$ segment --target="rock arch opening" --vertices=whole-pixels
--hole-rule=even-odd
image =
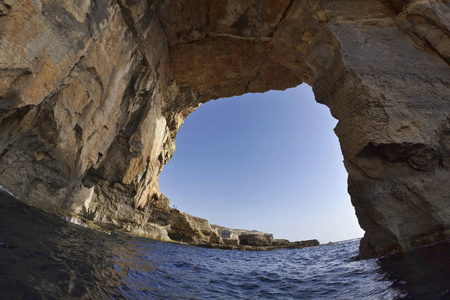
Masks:
[[[450,166],[450,128],[449,101],[450,71],[449,32],[446,1],[417,0],[407,1],[392,0],[222,1],[114,1],[98,0],[75,6],[69,2],[14,1],[1,12],[0,84],[0,184],[28,203],[49,210],[76,213],[95,222],[111,224],[138,233],[164,239],[164,226],[168,226],[169,200],[159,191],[158,178],[163,165],[169,161],[175,149],[173,141],[184,119],[200,104],[213,99],[269,90],[281,90],[306,83],[312,86],[317,101],[326,105],[339,123],[336,129],[348,174],[348,188],[360,225],[367,232],[361,242],[361,257],[371,257],[449,238],[450,234]]]
[[[315,102],[311,87],[304,84],[295,88],[284,91],[273,91],[211,101],[202,105],[188,117],[178,133],[176,141],[177,149],[173,158],[164,168],[160,176],[160,190],[171,199],[171,205],[196,216],[206,218],[210,223],[232,228],[253,229],[273,233],[275,238],[294,240],[318,239],[322,243],[360,237],[364,234],[359,227],[347,190],[347,175],[342,162],[342,156],[337,138],[333,131],[337,121],[332,118],[327,108]]]

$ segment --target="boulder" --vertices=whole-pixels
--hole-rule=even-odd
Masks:
[[[271,234],[244,234],[239,236],[239,240],[241,245],[260,246],[270,246],[272,243],[273,239],[273,235]]]
[[[170,238],[177,241],[181,241],[195,244],[208,243],[220,243],[221,239],[216,229],[212,228],[207,220],[198,217],[192,216],[184,212],[174,209],[171,211],[170,228],[168,233]]]
[[[272,243],[273,246],[288,246],[289,244],[289,240],[285,239],[274,239]]]
[[[313,240],[309,240],[299,241],[289,242],[288,246],[291,247],[308,247],[319,246],[320,244],[318,240],[314,239]]]
[[[310,240],[308,240],[302,241],[302,245],[305,247],[310,247],[319,246],[320,244],[318,240],[314,239]]]

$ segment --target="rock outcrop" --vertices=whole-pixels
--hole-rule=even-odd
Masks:
[[[274,239],[272,243],[272,245],[277,246],[287,246],[285,247],[289,246],[289,240],[285,239]]]
[[[314,239],[312,240],[299,241],[293,242],[289,242],[288,246],[295,247],[310,247],[319,246],[320,244],[318,240]]]
[[[171,215],[169,234],[169,237],[173,240],[192,244],[196,245],[201,244],[210,244],[214,243],[218,244],[221,243],[221,238],[217,230],[212,228],[208,221],[204,219],[192,216],[184,212],[178,211],[180,210],[173,209]]]
[[[142,232],[150,225],[152,232],[170,225],[169,201],[158,189],[158,177],[163,167],[171,158],[175,149],[174,139],[186,116],[207,100],[247,93],[289,88],[304,82],[312,86],[317,100],[330,108],[332,114],[339,122],[336,128],[348,173],[348,188],[360,225],[367,232],[361,243],[361,257],[370,257],[448,238],[450,226],[450,19],[449,1],[415,0],[293,0],[271,1],[256,0],[186,1],[102,0],[78,1],[36,0],[0,0],[0,183],[25,202],[52,211],[76,213],[95,222],[111,224]]]
[[[285,239],[274,239],[272,234],[254,230],[234,229],[212,224],[210,224],[207,220],[191,216],[186,213],[173,209],[170,224],[169,235],[174,241],[178,241],[201,247],[237,250],[251,250],[255,251],[280,249],[287,248],[301,248],[319,246],[318,240],[311,240],[291,242]]]
[[[241,245],[262,246],[268,246],[272,245],[273,237],[271,234],[259,235],[261,234],[244,234],[239,236],[239,240]]]
[[[272,234],[267,233],[255,230],[234,229],[212,224],[211,227],[215,229],[217,231],[223,242],[231,244],[240,244],[241,236],[247,235],[260,236],[272,236]],[[273,237],[268,239],[271,241]]]

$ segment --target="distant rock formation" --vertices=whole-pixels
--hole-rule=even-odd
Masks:
[[[173,209],[171,213],[169,236],[172,240],[184,242],[193,244],[214,243],[221,244],[221,238],[217,230],[213,229],[207,220],[189,215],[190,214]]]
[[[67,1],[47,0],[0,0],[0,183],[26,203],[62,214],[76,214],[94,223],[117,226],[138,233],[165,239],[164,232],[173,217],[174,224],[188,227],[168,230],[171,236],[195,234],[204,239],[217,239],[197,220],[171,211],[168,199],[158,190],[159,173],[175,152],[174,139],[185,118],[202,103],[222,97],[294,87],[304,82],[312,86],[317,101],[328,106],[332,114],[339,122],[336,128],[348,174],[348,188],[360,225],[367,232],[361,242],[360,257],[371,257],[435,242],[450,237],[450,41],[449,2],[426,0],[305,0],[257,1],[237,0],[162,1],[126,0]],[[204,229],[194,233],[193,223]]]
[[[272,234],[266,234],[262,235],[258,234],[244,234],[239,236],[240,245],[264,246],[271,246],[272,244],[273,238]]]
[[[319,242],[316,240],[289,242],[289,240],[274,240],[272,234],[253,230],[248,230],[227,228],[222,226],[210,224],[207,220],[191,216],[183,212],[175,210],[172,213],[172,218],[169,231],[169,235],[173,240],[200,246],[215,248],[247,250],[270,250],[284,248],[299,248],[319,246]]]
[[[233,229],[217,225],[210,225],[215,229],[216,229],[218,233],[222,239],[224,243],[237,245],[241,244],[252,245],[249,241],[249,239],[246,239],[242,236],[253,236],[256,238],[261,237],[265,241],[266,245],[271,245],[271,240],[273,240],[272,234],[270,234],[254,230]],[[244,243],[242,243],[242,239],[244,239]],[[265,238],[266,235],[269,238]],[[256,246],[258,245],[253,245]]]
[[[295,246],[306,247],[310,247],[319,246],[320,242],[319,244],[318,240],[312,239],[314,240],[307,240],[303,241],[291,242],[290,241],[289,246]]]
[[[290,241],[286,239],[274,239],[272,243],[272,245],[277,246],[289,246]]]

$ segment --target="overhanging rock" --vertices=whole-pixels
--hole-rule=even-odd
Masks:
[[[304,82],[312,86],[317,101],[328,106],[339,123],[336,128],[349,177],[348,188],[360,225],[367,232],[361,243],[361,257],[369,257],[449,238],[450,216],[450,67],[449,1],[360,0],[218,1],[155,1],[103,0],[78,2],[49,0],[5,0],[0,3],[0,183],[26,203],[49,210],[77,212],[95,221],[131,228],[138,228],[150,223],[166,226],[170,218],[169,200],[159,192],[158,178],[164,164],[170,160],[175,149],[174,138],[184,119],[202,103],[215,98],[293,87]]]

